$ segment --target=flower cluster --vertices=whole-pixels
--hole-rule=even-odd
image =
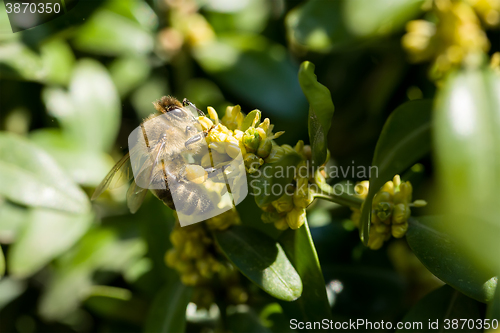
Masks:
[[[483,53],[488,51],[490,45],[485,33],[482,28],[481,19],[486,26],[494,26],[500,24],[500,1],[496,0],[432,0],[430,20],[418,20],[410,21],[407,25],[407,31],[402,40],[403,47],[407,50],[412,60],[416,62],[429,60],[433,62],[431,77],[438,79],[449,70],[464,63],[469,64],[477,63]]]
[[[392,181],[388,181],[377,193],[374,197],[372,202],[371,223],[368,246],[374,250],[381,248],[384,242],[390,239],[391,235],[396,238],[401,238],[405,235],[408,228],[408,219],[411,214],[410,207],[422,207],[426,205],[425,200],[417,200],[412,203],[412,186],[409,181],[401,182],[399,175],[396,175]],[[369,185],[369,181],[363,181],[356,186],[358,197],[365,199],[368,193]],[[356,226],[359,227],[361,214],[361,209],[351,208],[352,212],[351,219]],[[359,190],[360,186],[362,190]]]
[[[198,223],[181,228],[178,223],[170,235],[170,239],[173,246],[165,255],[165,261],[168,266],[176,270],[180,275],[183,284],[195,287],[192,301],[200,308],[209,308],[215,299],[213,291],[213,282],[217,280],[217,284],[222,283],[225,287],[226,299],[229,304],[241,304],[246,302],[248,298],[248,293],[240,284],[240,275],[233,265],[223,259],[216,246],[210,231],[215,230],[223,230],[235,224],[239,224],[239,216],[234,209],[207,220],[204,224]]]
[[[294,186],[289,187],[291,191],[284,193],[280,198],[260,208],[264,211],[261,218],[264,223],[273,223],[276,228],[280,230],[286,230],[287,228],[296,229],[300,228],[306,222],[306,208],[313,200],[312,192],[309,188],[309,184],[310,180],[308,176],[296,171],[294,178]],[[306,165],[307,161],[306,159],[308,154],[310,157],[310,146],[304,146],[303,141],[299,141],[294,148],[288,145],[282,145],[286,153],[295,152],[303,157],[303,161],[299,163],[296,170],[302,170]]]
[[[303,159],[303,165],[310,156],[310,146],[304,146],[303,141],[299,141],[295,147],[286,144],[279,146],[274,140],[285,132],[273,133],[273,126],[267,117],[261,122],[261,112],[257,110],[252,111],[247,115],[241,112],[239,105],[232,107],[228,107],[223,118],[219,120],[217,113],[213,108],[209,107],[208,112],[209,117],[200,117],[199,120],[205,130],[210,130],[206,140],[211,151],[201,158],[201,166],[213,165],[216,169],[228,161],[237,157],[241,152],[246,170],[248,174],[254,173],[266,163],[272,163],[277,161],[287,154],[299,154]],[[281,230],[289,228],[296,229],[304,224],[306,216],[305,209],[312,201],[312,196],[308,188],[309,177],[296,174],[294,181],[293,192],[285,193],[282,197],[263,207],[262,220],[266,223],[274,223],[275,227]]]

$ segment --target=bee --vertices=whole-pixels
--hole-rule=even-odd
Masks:
[[[92,197],[92,201],[103,193],[107,188],[113,188],[120,179],[124,178],[128,180],[134,178],[127,192],[127,204],[131,212],[135,213],[142,204],[148,189],[159,199],[172,209],[187,215],[208,212],[213,209],[216,204],[208,190],[202,185],[208,177],[212,178],[220,173],[221,169],[209,168],[203,168],[199,165],[193,164],[193,156],[199,156],[208,152],[208,148],[205,139],[211,129],[203,130],[198,120],[188,108],[192,108],[201,116],[206,115],[185,98],[181,104],[175,97],[165,96],[153,103],[157,113],[151,115],[143,121],[139,127],[129,136],[129,152],[119,160],[98,186]],[[189,173],[198,173],[198,177],[192,177],[188,180]]]

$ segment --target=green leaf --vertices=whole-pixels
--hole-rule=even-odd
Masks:
[[[500,321],[500,288],[496,288],[495,291],[493,299],[489,302],[487,309],[486,316],[487,319]]]
[[[377,172],[371,172],[369,192],[362,207],[362,212],[360,220],[360,236],[364,244],[368,244],[371,208],[373,198],[380,188],[388,181],[392,179],[395,175],[404,171],[424,156],[430,151],[431,143],[430,133],[431,129],[430,119],[432,107],[431,101],[427,100],[417,100],[404,103],[395,110],[387,120],[379,137],[375,150],[372,165],[377,168]]]
[[[289,12],[286,18],[286,24],[288,39],[293,43],[313,51],[322,52],[326,52],[352,41],[353,38],[346,28],[343,19],[342,8],[343,1],[333,1],[311,0]]]
[[[260,122],[261,116],[261,112],[258,110],[254,110],[249,113],[248,113],[244,119],[240,129],[242,130],[240,131],[246,131],[249,127],[254,126]]]
[[[433,133],[435,141],[437,172],[436,178],[439,182],[441,190],[441,204],[448,213],[454,214],[454,218],[445,220],[449,232],[455,235],[482,267],[500,273],[500,260],[498,259],[500,228],[498,217],[500,213],[500,202],[498,194],[500,181],[500,77],[494,72],[487,68],[457,71],[447,76],[436,98]]]
[[[7,244],[14,242],[18,235],[20,231],[26,223],[29,212],[29,209],[13,204],[8,201],[4,201],[3,203],[0,203],[0,243]]]
[[[111,157],[107,154],[99,151],[89,150],[83,148],[75,142],[66,139],[63,132],[59,129],[49,128],[44,128],[30,132],[30,139],[52,156],[55,160],[75,182],[84,186],[93,187],[98,185],[113,166],[114,163]]]
[[[320,264],[307,222],[302,227],[296,230],[287,230],[280,236],[279,240],[290,260],[299,273],[303,286],[302,296],[293,302],[288,303],[280,302],[283,309],[290,319],[294,318],[303,321],[322,321],[320,320],[331,318],[330,306],[328,302],[324,280]]]
[[[76,243],[86,231],[93,220],[92,214],[78,215],[70,214],[54,210],[38,209],[33,209],[28,216],[28,221],[21,232],[17,240],[11,247],[8,254],[8,259],[9,271],[11,275],[20,278],[26,277],[31,275],[37,271],[54,258],[63,253]]]
[[[318,166],[322,165],[326,162],[327,154],[327,137],[334,111],[334,106],[332,101],[330,92],[328,88],[318,82],[314,73],[315,67],[312,63],[306,61],[301,64],[298,76],[301,87],[309,103],[309,108],[308,129],[310,142],[312,149],[312,157],[313,165]]]
[[[158,294],[150,308],[148,318],[145,325],[145,332],[154,332],[163,333],[178,332],[180,333],[185,332],[186,324],[186,308],[191,298],[193,288],[188,286],[183,285],[179,279],[174,282],[168,283]]]
[[[276,241],[262,233],[248,227],[238,226],[234,226],[224,231],[218,231],[214,233],[217,244],[228,258],[243,274],[269,294],[279,299],[286,301],[295,301],[302,293],[302,283],[299,275],[287,257],[282,248]]]
[[[2,249],[0,245],[0,279],[5,273],[5,258]]]
[[[409,221],[409,227],[406,237],[408,243],[414,253],[427,269],[441,280],[445,282],[464,294],[481,302],[489,302],[493,297],[497,283],[497,277],[493,278],[491,274],[485,273],[479,268],[477,263],[464,249],[460,242],[445,231],[445,221],[448,217],[438,216],[428,216],[424,217],[412,218]]]
[[[42,96],[50,114],[57,118],[67,139],[77,144],[84,149],[98,151],[109,151],[113,145],[120,126],[120,100],[115,87],[107,71],[99,62],[89,59],[79,60],[74,70],[68,94],[59,88],[48,88],[44,91]]]
[[[48,154],[25,139],[11,134],[0,133],[0,195],[4,196],[15,203],[36,207],[42,207],[71,212],[80,213],[86,212],[90,206],[88,199],[84,192],[72,182]]]
[[[421,300],[407,313],[402,322],[407,324],[413,329],[399,329],[395,332],[429,332],[433,331],[446,332],[482,332],[482,329],[469,329],[466,324],[463,330],[461,319],[473,320],[475,324],[477,319],[483,319],[480,303],[463,295],[449,286],[445,285],[427,295]],[[451,327],[453,320],[458,320],[458,328]],[[449,325],[449,329],[444,329],[446,319],[450,320]],[[412,326],[416,323],[421,323],[421,327]]]
[[[384,35],[403,28],[407,21],[416,17],[422,12],[421,8],[425,0],[349,0],[344,2],[344,16],[346,25],[350,32],[357,36],[363,37],[367,37],[375,35]]]
[[[268,204],[282,196],[285,193],[286,185],[290,184],[293,179],[295,167],[301,162],[302,157],[294,152],[293,153],[285,154],[281,159],[274,163],[268,163],[253,174],[249,175],[249,184],[253,191],[256,203],[260,206]]]
[[[76,48],[82,51],[103,55],[114,56],[125,54],[147,54],[153,50],[154,42],[152,34],[135,21],[106,9],[100,9],[77,31],[73,41]]]
[[[217,41],[204,44],[195,48],[193,55],[202,68],[213,77],[220,86],[235,95],[241,100],[251,101],[252,105],[261,105],[269,115],[289,119],[299,118],[303,113],[306,101],[300,91],[300,87],[296,76],[297,70],[296,66],[287,56],[287,51],[281,44],[273,43],[261,36],[233,34],[220,37]]]
[[[126,95],[140,84],[146,80],[150,72],[150,65],[147,58],[142,56],[125,56],[117,59],[111,63],[109,70],[113,81],[121,97]]]
[[[9,303],[21,295],[26,289],[26,281],[14,279],[9,277],[5,277],[0,280],[0,311]]]
[[[54,39],[45,43],[40,46],[40,55],[25,45],[18,41],[14,41],[0,45],[0,75],[5,77],[30,81],[34,81],[46,83],[63,84],[67,83],[73,66],[75,61],[74,55],[67,43],[59,39]]]

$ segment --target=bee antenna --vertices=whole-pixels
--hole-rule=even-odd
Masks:
[[[200,116],[205,116],[205,114],[202,110],[198,109],[195,105],[186,98],[184,98],[182,103],[184,107],[185,106],[189,106],[193,108],[197,111]]]

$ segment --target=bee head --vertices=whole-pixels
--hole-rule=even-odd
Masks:
[[[176,109],[181,109],[183,106],[177,99],[171,96],[163,96],[162,98],[152,103],[157,111],[161,113],[166,113]]]

